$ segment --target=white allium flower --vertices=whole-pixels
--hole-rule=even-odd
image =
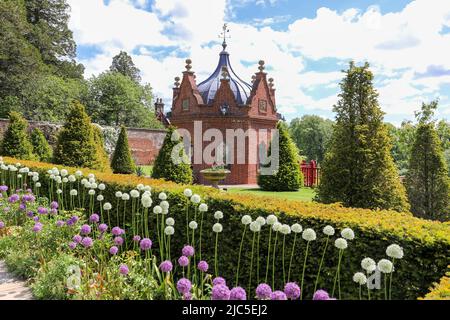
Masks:
[[[197,229],[198,226],[197,222],[193,221],[192,220],[189,224],[189,228],[193,230]]]
[[[41,186],[41,183],[39,182],[38,182],[34,185],[38,188],[42,187]]]
[[[100,195],[97,196],[97,201],[103,201],[104,200],[104,196],[100,194]]]
[[[281,230],[282,225],[281,223],[277,221],[277,222],[274,223],[272,227],[273,231],[278,232]]]
[[[90,182],[90,186],[92,189],[96,189],[98,187],[97,183],[93,182],[91,184]]]
[[[193,195],[192,195],[190,200],[195,204],[196,204],[200,203],[201,199],[201,197],[199,195],[195,194]]]
[[[183,190],[185,191],[183,192],[186,197],[191,197],[192,195],[192,190],[187,188],[188,189]]]
[[[144,189],[144,185],[143,184],[139,184],[135,187],[139,190],[143,190]]]
[[[146,185],[145,185],[143,189],[145,191],[151,192],[151,188],[152,189],[150,186]]]
[[[165,215],[167,215],[169,212],[169,210],[164,208],[162,210],[162,214]]]
[[[242,224],[247,225],[251,223],[252,221],[252,220],[251,216],[247,215],[244,215],[241,219]]]
[[[89,178],[88,180],[91,184],[96,182],[95,178]]]
[[[160,207],[164,210],[168,210],[169,206],[169,203],[166,201],[161,201],[159,205],[160,205]]]
[[[250,223],[250,230],[253,232],[260,232],[261,228],[261,225],[256,221],[254,221]]]
[[[70,189],[70,196],[77,196],[78,195],[78,191],[76,189],[72,189],[71,191]]]
[[[76,181],[76,177],[73,175],[69,175],[68,180],[71,182],[75,182]]]
[[[81,171],[79,170],[78,169],[75,173],[75,176],[80,177],[83,175]]]
[[[335,234],[335,230],[332,226],[328,225],[323,228],[323,233],[328,236],[333,236]]]
[[[277,217],[274,215],[272,214],[268,216],[266,220],[268,225],[272,225],[278,221]]]
[[[303,230],[301,225],[297,223],[296,223],[292,225],[291,228],[292,232],[297,233],[301,233],[302,231]]]
[[[283,235],[287,235],[291,233],[291,229],[289,225],[287,224],[283,224],[280,230],[280,231]]]
[[[130,196],[133,198],[137,198],[141,195],[140,194],[138,190],[131,190],[130,192]]]
[[[66,169],[62,169],[60,172],[61,176],[64,177],[68,175],[68,171]]]
[[[87,182],[88,184],[88,180],[85,178],[84,177],[81,181],[81,184],[84,186]]]
[[[365,274],[361,272],[356,272],[353,276],[353,281],[360,285],[363,285],[367,283],[367,278]]]
[[[383,273],[387,274],[393,272],[393,266],[392,262],[386,259],[382,259],[378,262],[377,267],[382,273]]]
[[[167,198],[167,194],[163,192],[161,192],[160,194],[159,192],[158,198],[161,200],[166,200]]]
[[[104,183],[100,183],[98,186],[98,189],[102,191],[106,189],[106,187]]]
[[[346,228],[341,231],[341,236],[346,239],[349,240],[353,240],[355,236],[353,230],[349,228]]]
[[[130,195],[127,193],[123,193],[122,196],[122,200],[124,201],[128,201],[130,199]]]
[[[172,226],[166,226],[164,230],[165,234],[168,235],[173,235],[174,233],[174,227]]]
[[[157,205],[153,208],[153,213],[156,214],[161,214],[162,212],[163,211],[161,206]]]
[[[91,183],[87,181],[84,185],[85,188],[90,189],[91,187]]]
[[[166,219],[166,225],[170,226],[174,226],[175,222],[176,221],[172,218],[170,217]]]
[[[105,204],[104,202],[103,209],[106,210],[110,210],[112,209],[112,205],[108,202],[106,202]]]
[[[223,217],[223,212],[221,211],[216,211],[214,214],[214,218],[218,220],[222,219]]]
[[[56,176],[57,175],[59,175],[59,170],[57,168],[53,168],[52,170],[52,174]]]
[[[304,230],[302,234],[302,238],[307,241],[312,241],[316,240],[316,233],[313,229],[309,228],[308,228]]]
[[[347,240],[343,238],[339,238],[335,240],[335,247],[341,250],[343,250],[347,248],[348,246]]]
[[[92,196],[95,195],[95,190],[94,189],[90,189],[88,192],[88,194]]]
[[[63,183],[67,183],[68,182],[68,178],[66,177],[65,176],[62,180]]]
[[[56,192],[57,194],[61,194],[63,191],[61,189],[57,189]]]
[[[361,267],[369,273],[374,271],[376,268],[376,262],[371,258],[367,257],[367,258],[362,259],[361,263]]]
[[[21,173],[20,175],[19,173],[17,176],[18,179],[21,179],[22,177]]]
[[[95,175],[91,173],[89,174],[88,175],[88,179],[95,179]]]
[[[264,217],[260,216],[258,217],[257,217],[255,221],[259,223],[261,225],[259,226],[264,226],[266,223],[266,219]]]
[[[208,208],[207,204],[203,203],[202,202],[199,206],[199,211],[201,212],[205,212],[209,209]]]
[[[213,232],[218,233],[222,232],[223,231],[223,227],[222,224],[218,223],[215,223],[213,226]]]
[[[59,184],[63,181],[62,180],[61,176],[55,176],[55,182],[56,180],[57,184]]]
[[[55,180],[55,175],[51,174],[50,177],[51,180]]]
[[[39,176],[33,176],[32,179],[32,181],[36,182],[39,181]]]
[[[115,195],[117,198],[121,198],[122,196],[122,192],[121,191],[117,191],[116,193],[115,191]]]
[[[142,195],[142,197],[151,197],[151,192],[149,191],[144,191]]]
[[[388,246],[386,250],[386,253],[389,257],[397,259],[402,259],[404,255],[403,250],[403,248],[396,244],[392,244]]]

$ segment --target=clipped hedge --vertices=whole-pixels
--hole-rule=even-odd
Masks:
[[[426,294],[424,298],[418,298],[421,300],[450,300],[450,266],[449,264],[448,269],[449,270],[446,274],[446,275],[441,278],[439,283],[434,283],[434,287],[430,288],[430,292]]]
[[[396,261],[393,282],[392,299],[415,299],[425,295],[429,287],[444,274],[450,261],[450,224],[416,218],[409,213],[401,213],[386,210],[374,211],[363,209],[346,208],[338,204],[323,204],[281,200],[274,198],[223,193],[212,188],[201,186],[189,186],[192,190],[206,198],[211,216],[216,209],[224,212],[223,226],[224,230],[220,237],[219,258],[220,274],[230,280],[234,278],[242,229],[240,221],[242,215],[249,214],[255,218],[260,215],[276,214],[283,223],[300,222],[304,228],[310,227],[317,231],[318,239],[310,247],[311,251],[307,264],[304,293],[306,299],[311,297],[315,278],[325,238],[321,230],[325,225],[330,224],[339,231],[345,227],[350,227],[355,231],[356,237],[350,244],[343,257],[341,278],[342,298],[356,298],[358,294],[358,286],[352,282],[352,275],[360,269],[360,260],[365,257],[371,257],[376,260],[386,257],[385,250],[389,244],[396,243],[403,247],[405,255],[402,260]],[[115,190],[129,191],[140,183],[152,186],[154,203],[158,203],[157,192],[166,191],[169,197],[171,215],[178,216],[175,236],[172,243],[173,253],[179,252],[185,241],[185,228],[184,223],[186,199],[182,193],[186,186],[164,181],[126,175],[106,174],[84,168],[84,173],[94,173],[97,179],[105,183],[108,187],[103,193],[106,200],[116,206]],[[328,249],[319,287],[331,290],[338,256],[336,249],[331,245]],[[2,159],[9,164],[19,162],[41,173],[41,182],[45,188],[46,171],[55,166],[51,164],[6,158]],[[304,242],[299,240],[294,260],[292,272],[294,281],[300,280],[303,262]],[[240,285],[247,286],[249,255],[252,235],[248,232],[244,250],[247,257],[242,258]],[[204,231],[203,237],[204,251],[203,255],[212,264],[214,252],[214,234]],[[266,226],[261,234],[261,270],[265,270],[265,259],[268,230]],[[278,259],[276,277],[279,288],[282,284],[281,257]],[[210,230],[215,220],[210,217],[204,221],[204,230]],[[292,245],[293,235],[286,238],[286,247],[289,255]],[[373,297],[383,297],[383,285],[381,290],[372,293]],[[72,172],[78,169],[64,167]]]

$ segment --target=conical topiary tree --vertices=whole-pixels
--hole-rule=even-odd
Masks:
[[[38,128],[34,128],[31,133],[30,136],[31,144],[32,142],[33,152],[37,159],[37,160],[45,162],[50,162],[52,158],[52,150],[46,138],[45,137],[43,131]]]
[[[260,174],[258,177],[258,184],[262,190],[273,191],[296,191],[303,185],[303,176],[300,170],[300,167],[298,150],[289,134],[288,130],[282,121],[277,124],[279,143],[279,161],[278,168],[273,169],[271,174]],[[273,157],[272,153],[273,141],[269,147],[269,155]]]
[[[121,130],[118,138],[111,162],[111,166],[114,173],[129,174],[134,173],[136,169],[135,164],[133,160],[129,146],[128,140],[127,133],[125,126],[121,126]]]
[[[93,124],[92,127],[94,136],[94,140],[96,147],[97,154],[96,159],[97,162],[96,167],[101,171],[106,172],[110,171],[110,167],[109,158],[107,153],[104,147],[104,140],[102,130],[98,125]]]
[[[429,104],[422,104],[422,112],[417,114],[418,122],[410,157],[408,170],[405,181],[412,213],[417,216],[429,219],[444,220],[448,220],[450,211],[450,181],[448,175],[448,170],[441,145],[441,142],[436,131],[435,123],[432,119],[433,114],[438,105],[438,101],[434,101]]]
[[[392,147],[387,128],[383,121],[383,113],[378,104],[378,94],[373,86],[373,76],[368,63],[361,67],[356,67],[352,61],[341,84],[341,91],[338,102],[333,109],[337,114],[336,120],[329,148],[321,167],[322,169],[321,182],[319,186],[317,200],[324,203],[341,202],[344,206],[377,209],[393,209],[399,211],[408,211],[409,207],[404,186],[401,182],[390,151]]]
[[[26,160],[33,160],[35,157],[33,153],[33,148],[31,143],[27,132],[28,124],[26,120],[21,116],[21,114],[13,111],[9,113],[9,125],[4,135],[2,145],[2,155],[16,158]]]
[[[182,137],[175,131],[176,127],[170,126],[169,128],[161,149],[155,161],[152,173],[152,177],[158,179],[163,179],[179,183],[188,184],[192,183],[192,171],[189,160],[182,146]],[[174,160],[172,156],[173,150],[175,150],[174,154],[178,160]],[[182,160],[184,161],[177,161]]]
[[[54,162],[58,164],[62,164],[75,167],[85,167],[93,169],[100,169],[97,159],[97,150],[94,138],[94,134],[89,116],[86,114],[84,106],[78,102],[74,102],[71,107],[65,123],[59,133],[56,147],[54,153]]]

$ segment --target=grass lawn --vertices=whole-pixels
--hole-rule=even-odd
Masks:
[[[151,165],[141,165],[143,166],[139,166],[143,169],[144,175],[145,176],[150,176],[152,172],[153,166]]]
[[[240,188],[236,188],[230,187],[227,192],[233,193],[250,194],[254,195],[267,196],[276,197],[282,199],[294,200],[307,201],[312,201],[316,193],[314,189],[310,188],[302,188],[298,191],[290,192],[278,192],[262,191],[257,188],[250,189]]]

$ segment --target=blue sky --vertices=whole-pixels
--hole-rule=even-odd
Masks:
[[[267,71],[275,80],[277,104],[279,110],[288,120],[307,114],[315,114],[333,119],[332,105],[337,101],[341,72],[351,59],[361,64],[368,60],[375,75],[375,85],[380,95],[379,102],[386,115],[386,120],[398,125],[403,119],[412,120],[422,101],[440,98],[439,118],[450,118],[450,1],[432,0],[196,0],[68,0],[72,7],[71,27],[78,45],[78,60],[86,66],[86,77],[98,74],[108,69],[113,56],[121,50],[129,52],[142,72],[143,81],[151,83],[155,94],[166,102],[166,110],[170,109],[172,80],[183,72],[186,58],[191,58],[199,82],[215,69],[221,47],[218,35],[224,22],[229,24],[231,38],[227,41],[232,65],[241,78],[249,82],[253,73],[257,71],[257,62],[261,59],[266,61]]]

